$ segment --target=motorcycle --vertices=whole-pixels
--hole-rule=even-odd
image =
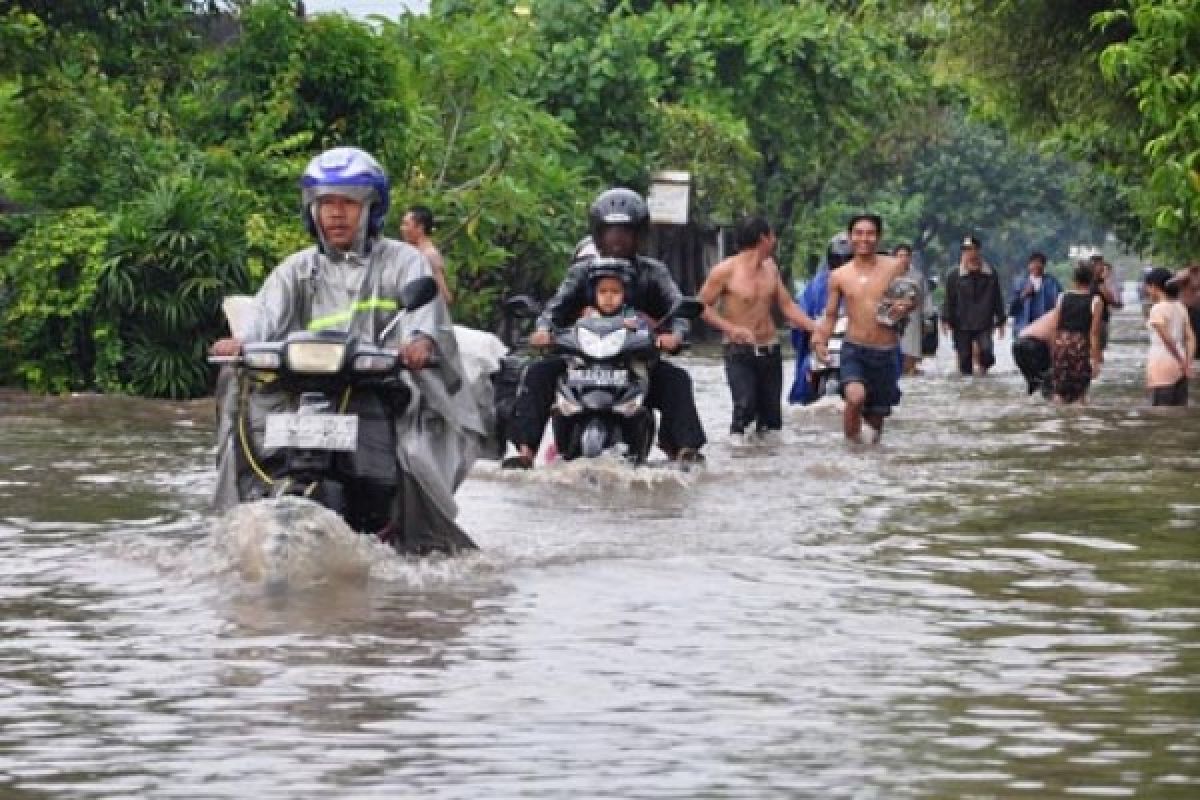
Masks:
[[[809,378],[812,388],[812,397],[816,400],[826,397],[836,397],[840,395],[840,354],[849,319],[844,315],[837,317],[833,331],[827,344],[827,360],[821,361],[814,352],[811,357],[809,371]]]
[[[239,356],[209,358],[210,363],[234,366],[240,388],[236,424],[237,494],[240,503],[285,496],[299,496],[312,500],[340,515],[352,529],[389,539],[402,517],[394,422],[412,402],[412,392],[402,377],[404,367],[397,352],[339,331],[296,331],[281,341],[247,343]],[[397,300],[397,318],[379,335],[383,341],[405,311],[424,306],[437,296],[437,283],[428,276],[406,284]],[[454,546],[474,548],[469,540]]]
[[[653,326],[632,329],[620,318],[582,317],[571,326],[554,331],[551,351],[565,359],[565,371],[557,386],[551,421],[557,452],[566,460],[597,457],[607,450],[615,448],[634,464],[645,464],[653,445],[656,423],[653,411],[646,405],[650,368],[659,356],[656,344],[656,334],[665,331],[675,318],[696,319],[703,313],[704,305],[694,298],[683,298],[667,315]],[[530,298],[519,296],[506,302],[505,311],[519,318],[535,318],[541,309]],[[507,372],[516,375],[529,357],[513,356]],[[498,406],[498,416],[502,416],[503,408]]]

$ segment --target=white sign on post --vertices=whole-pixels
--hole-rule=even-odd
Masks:
[[[675,171],[663,171],[654,173],[647,197],[647,204],[649,208],[651,222],[657,224],[686,225],[688,220],[688,210],[690,191],[690,173]]]

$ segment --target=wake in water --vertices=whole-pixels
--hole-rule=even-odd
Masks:
[[[617,453],[607,452],[595,458],[581,458],[569,461],[559,459],[530,470],[507,470],[488,462],[477,462],[471,475],[500,481],[557,485],[611,492],[634,490],[652,491],[661,488],[680,488],[692,485],[705,469],[703,465],[692,465],[687,469],[666,460],[649,462],[635,466]]]

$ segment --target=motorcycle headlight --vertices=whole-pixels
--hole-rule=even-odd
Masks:
[[[281,365],[281,358],[279,353],[274,351],[258,351],[248,350],[243,353],[242,360],[243,365],[250,369],[273,370],[279,369]]]
[[[287,366],[293,372],[303,374],[336,374],[342,367],[346,347],[345,342],[298,341],[289,343],[286,350]]]
[[[577,337],[582,351],[589,356],[596,359],[607,359],[616,355],[621,351],[626,339],[627,331],[624,327],[604,335],[598,334],[585,328],[580,327],[577,331]]]
[[[394,370],[397,363],[396,355],[388,353],[362,353],[355,357],[353,363],[353,371],[363,373],[386,373]]]

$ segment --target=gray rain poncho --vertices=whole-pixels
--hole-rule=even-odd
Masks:
[[[400,321],[388,331],[386,342],[376,339],[395,318],[394,301],[405,284],[432,273],[424,257],[411,245],[380,237],[369,245],[366,258],[352,253],[333,259],[314,246],[290,256],[272,272],[254,299],[253,320],[239,338],[246,342],[283,340],[289,332],[306,329],[336,329],[385,346],[399,347],[421,333],[434,340],[437,365],[420,371],[403,373],[413,392],[413,402],[394,421],[397,460],[403,501],[403,528],[400,548],[409,552],[471,548],[475,546],[454,520],[458,511],[453,497],[492,430],[491,385],[485,374],[467,386],[448,309],[440,296],[422,308],[402,313]],[[238,502],[237,422],[238,381],[229,380],[217,390],[220,403],[217,443],[218,475],[215,503],[224,511]],[[250,426],[259,448],[264,415],[287,405],[290,400],[279,393],[254,392],[247,395]]]

